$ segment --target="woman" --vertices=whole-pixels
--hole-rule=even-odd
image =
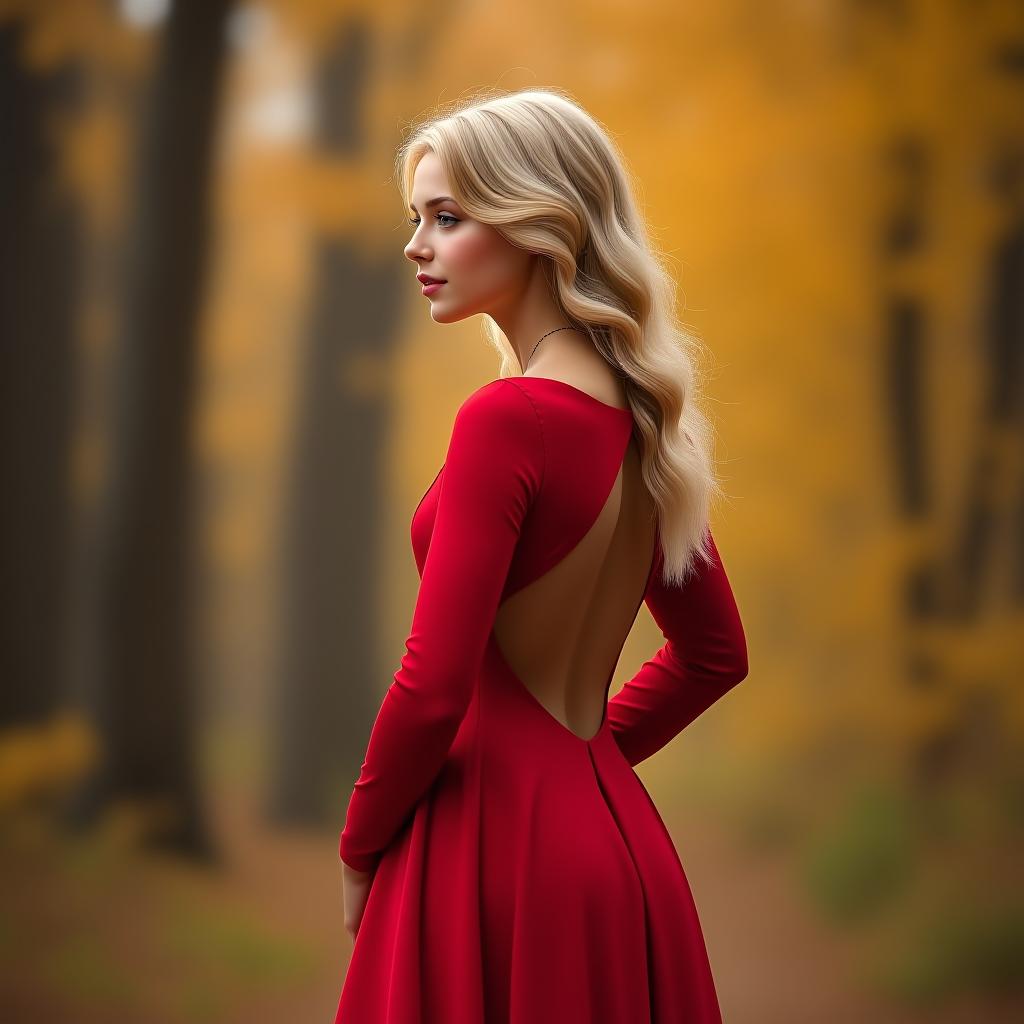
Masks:
[[[399,150],[397,168],[414,233],[406,249],[437,323],[451,323],[479,313],[502,357],[501,376],[468,396],[455,416],[445,462],[413,514],[411,532],[420,585],[404,658],[377,716],[341,834],[346,924],[355,942],[335,1024],[656,1024],[718,1022],[721,1018],[698,917],[675,847],[635,768],[747,675],[745,638],[733,594],[708,527],[709,503],[719,490],[711,466],[709,425],[696,406],[693,341],[675,321],[673,283],[650,246],[619,154],[594,119],[558,90],[529,90],[471,101],[419,127]],[[644,601],[667,641],[610,702],[607,695],[621,648]]]

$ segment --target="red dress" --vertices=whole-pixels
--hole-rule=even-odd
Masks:
[[[660,581],[662,553],[656,531],[645,585],[631,596],[615,584],[608,593],[625,597],[633,617],[597,631],[615,659],[643,600],[667,641],[604,707],[604,719],[589,739],[568,728],[522,681],[541,671],[545,621],[558,638],[573,624],[604,615],[605,606],[555,599],[519,638],[518,647],[535,652],[532,675],[496,639],[496,614],[517,591],[535,605],[546,597],[534,584],[551,574],[587,571],[602,512],[627,509],[623,473],[634,424],[632,410],[614,407],[564,382],[532,376],[493,380],[468,397],[456,414],[445,463],[414,512],[411,532],[420,585],[404,657],[377,715],[340,838],[340,856],[351,868],[375,872],[339,1001],[335,1024],[708,1024],[722,1020],[694,900],[673,842],[634,766],[659,750],[747,674],[747,654],[739,613],[719,555],[680,588]]]

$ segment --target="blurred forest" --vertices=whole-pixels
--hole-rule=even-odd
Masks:
[[[747,630],[750,677],[638,771],[671,829],[698,904],[726,1020],[733,1024],[1024,1020],[1024,112],[1024,6],[1013,0],[881,0],[407,4],[279,0],[0,0],[2,234],[0,504],[0,1017],[4,1024],[325,1021],[334,1013],[351,947],[343,925],[337,838],[375,714],[398,666],[416,592],[408,519],[441,463],[455,408],[498,369],[478,323],[433,324],[403,252],[409,232],[391,164],[406,127],[437,105],[481,88],[564,87],[608,126],[628,157],[653,234],[676,270],[684,319],[714,353],[707,386],[727,504],[712,523]],[[662,641],[644,608],[618,667],[613,692]]]

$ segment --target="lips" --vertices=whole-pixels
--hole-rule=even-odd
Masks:
[[[447,283],[442,279],[437,279],[425,274],[417,274],[417,279],[421,284],[426,285],[441,283]]]

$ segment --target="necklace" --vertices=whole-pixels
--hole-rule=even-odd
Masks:
[[[567,326],[565,327],[557,328],[550,331],[541,337],[534,347],[532,352],[524,367],[524,372],[528,367],[538,346],[549,334],[554,333],[560,330],[576,330],[572,327]]]

